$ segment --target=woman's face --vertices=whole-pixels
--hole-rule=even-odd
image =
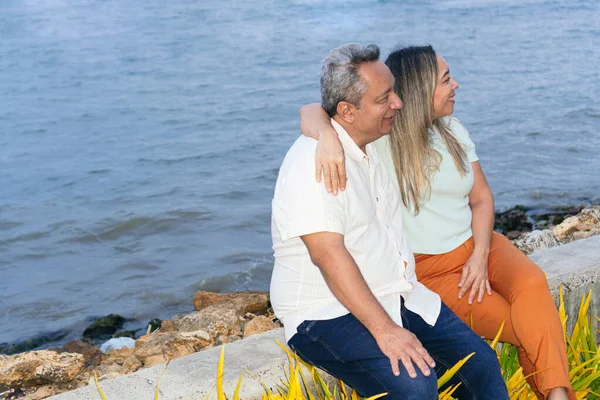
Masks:
[[[436,119],[450,115],[454,112],[454,102],[455,91],[460,85],[451,77],[448,64],[443,57],[437,55],[438,73],[437,83],[434,95],[434,119]]]

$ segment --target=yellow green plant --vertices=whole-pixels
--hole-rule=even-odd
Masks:
[[[589,309],[592,293],[591,291],[582,297],[576,322],[570,337],[567,331],[567,317],[565,308],[562,285],[559,290],[559,315],[563,331],[564,339],[566,344],[571,383],[578,399],[600,400],[600,349],[595,340],[594,319],[590,316]],[[534,400],[538,398],[528,384],[518,361],[518,352],[515,346],[508,344],[498,344],[496,339],[491,345],[496,352],[509,393],[511,400]],[[597,316],[596,320],[600,321]]]

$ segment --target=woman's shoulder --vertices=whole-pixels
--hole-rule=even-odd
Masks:
[[[445,121],[444,121],[446,125],[457,139],[461,142],[471,143],[470,135],[468,131],[462,123],[455,117],[447,117]]]

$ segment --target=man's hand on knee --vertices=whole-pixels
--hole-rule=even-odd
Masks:
[[[396,325],[391,326],[375,336],[378,345],[381,350],[390,360],[393,372],[396,376],[400,375],[399,361],[402,362],[410,377],[416,378],[417,376],[413,363],[418,367],[425,376],[429,376],[431,373],[430,367],[435,368],[435,362],[414,334],[406,329]]]

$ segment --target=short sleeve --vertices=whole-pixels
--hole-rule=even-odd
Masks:
[[[479,160],[479,158],[476,153],[475,144],[472,140],[469,133],[466,129],[460,122],[457,118],[452,117],[450,120],[450,124],[449,126],[455,136],[463,146],[465,150],[469,162],[475,162]]]
[[[297,140],[288,153],[280,169],[272,204],[272,216],[275,224],[283,241],[318,232],[332,232],[344,235],[346,214],[345,209],[346,193],[341,191],[336,197],[328,193],[323,182],[318,183],[315,178],[315,152],[317,141],[303,136]]]

